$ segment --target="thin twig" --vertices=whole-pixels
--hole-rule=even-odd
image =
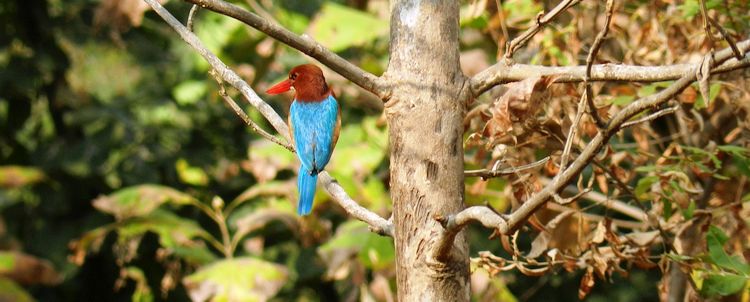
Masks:
[[[662,116],[666,115],[671,114],[679,110],[680,106],[678,103],[677,105],[663,109],[636,120],[629,121],[622,124],[621,128],[626,128],[637,124],[646,122],[654,120]]]
[[[274,127],[279,133],[289,139],[289,128],[280,116],[264,101],[259,97],[251,87],[204,46],[201,41],[172,15],[156,0],[143,0],[163,19],[192,47],[201,55],[224,81],[229,83],[240,91],[249,103],[255,107]],[[333,198],[337,202],[354,217],[368,223],[378,234],[392,235],[392,224],[376,214],[360,206],[348,196],[341,186],[337,183],[324,171],[318,175],[322,184]]]
[[[510,175],[526,170],[538,167],[544,165],[550,158],[548,155],[547,157],[532,163],[516,167],[511,167],[499,170],[497,169],[488,169],[468,170],[464,171],[464,177],[481,177],[485,179],[488,178]]]
[[[505,54],[506,59],[511,59],[516,50],[522,47],[548,23],[561,13],[571,7],[579,3],[582,0],[563,0],[548,13],[540,12],[536,17],[535,24],[520,35],[507,44]]]
[[[731,36],[720,24],[712,18],[708,17],[707,19],[711,24],[714,27],[719,31],[722,37],[729,45],[733,52],[736,59],[741,60],[745,57],[745,53],[738,48],[735,41]]]
[[[187,2],[195,4],[210,10],[236,19],[258,30],[279,41],[308,55],[359,86],[369,91],[382,98],[387,98],[389,93],[387,88],[382,79],[372,74],[365,71],[322,46],[307,35],[299,36],[283,27],[244,9],[228,2],[220,0],[184,0]]]
[[[567,166],[570,156],[573,141],[577,135],[578,126],[585,110],[585,102],[586,96],[582,95],[579,101],[576,114],[571,124],[568,134],[567,138],[564,145],[563,152],[561,156],[560,167],[559,166],[560,171],[564,170]]]
[[[599,115],[596,105],[594,104],[593,93],[590,81],[591,81],[591,72],[594,61],[604,39],[608,34],[610,25],[614,10],[614,0],[607,0],[606,7],[606,14],[604,27],[601,30],[596,37],[591,49],[587,57],[586,64],[586,72],[584,80],[584,93],[589,109],[591,115],[599,128],[605,127],[605,123]]]
[[[199,6],[194,4],[192,6],[187,19],[186,26],[187,27],[189,31],[194,32],[194,20],[197,13],[200,8]]]
[[[223,81],[215,69],[211,69],[209,73],[217,83],[219,87],[219,94],[227,105],[233,110],[235,114],[243,120],[251,129],[265,138],[283,147],[292,152],[295,152],[294,147],[286,141],[283,141],[267,132],[254,122],[228,94]],[[186,24],[187,29],[191,32],[193,32],[194,19],[199,9],[199,5],[192,5]]]
[[[295,151],[294,147],[289,143],[280,139],[264,130],[252,120],[228,94],[225,88],[222,80],[214,70],[209,71],[219,86],[219,94],[227,105],[233,110],[235,114],[239,117],[254,131],[268,140],[281,146],[294,153]]]

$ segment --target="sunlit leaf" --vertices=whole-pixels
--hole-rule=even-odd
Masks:
[[[335,52],[341,51],[353,46],[362,46],[370,42],[379,37],[384,37],[388,34],[388,20],[382,20],[371,15],[333,2],[325,2],[319,14],[311,21],[310,34],[324,46]]]
[[[208,175],[204,171],[204,170],[198,167],[192,166],[186,160],[181,158],[176,163],[176,169],[180,180],[187,184],[199,186],[204,186],[208,184],[209,180]]]
[[[365,223],[358,221],[348,221],[337,228],[336,235],[325,244],[319,248],[319,253],[323,259],[330,263],[339,253],[350,254],[356,254],[360,262],[368,268],[381,269],[391,265],[395,257],[392,239],[378,235],[370,231]]]
[[[28,302],[35,301],[29,293],[22,287],[13,281],[7,278],[0,276],[0,301]]]
[[[709,104],[715,100],[721,90],[721,84],[719,83],[714,83],[710,85],[709,92],[709,100],[707,101],[704,100],[703,96],[699,95],[697,100],[696,101],[695,106],[697,109],[706,108]]]
[[[101,196],[93,201],[94,207],[103,212],[113,215],[119,220],[123,220],[131,217],[147,215],[163,204],[168,202],[177,205],[184,205],[189,203],[194,200],[191,196],[168,187],[157,185],[147,184],[122,189],[106,196]]]
[[[136,283],[135,288],[131,297],[131,302],[152,302],[154,298],[152,291],[148,284],[146,275],[144,273],[140,268],[132,266],[122,268],[121,274],[121,278],[126,278],[132,280]]]
[[[659,176],[648,176],[640,179],[638,181],[634,192],[637,198],[642,200],[649,199],[645,194],[651,190],[651,186],[659,181]]]
[[[259,259],[250,257],[227,259],[215,262],[201,268],[196,272],[182,280],[192,300],[197,301],[265,301],[274,296],[285,283],[288,275],[285,267]]]
[[[67,78],[75,91],[81,94],[91,94],[106,103],[112,102],[116,97],[124,95],[134,90],[143,77],[144,72],[138,63],[126,49],[118,48],[110,44],[91,42],[80,45],[64,39],[61,45],[72,61],[72,68],[68,70]]]
[[[207,91],[207,87],[205,81],[187,81],[179,84],[180,85],[175,86],[172,92],[174,97],[178,104],[183,105],[189,105],[193,104],[197,102],[202,98],[203,98]]]
[[[683,18],[689,19],[700,13],[700,0],[686,0],[677,7],[682,11]],[[705,0],[706,9],[713,9],[722,5],[722,0]]]
[[[17,166],[0,166],[0,188],[16,188],[40,182],[45,178],[44,173],[39,169],[31,167]]]
[[[199,256],[196,262],[202,262],[213,258],[204,245],[200,244],[193,240],[195,238],[206,238],[210,235],[193,220],[180,217],[170,212],[162,210],[155,210],[149,215],[145,217],[131,219],[118,225],[116,229],[121,241],[141,236],[148,232],[153,232],[159,236],[160,245],[167,248],[175,248],[179,247],[188,248],[196,249],[192,251],[183,251],[194,256]],[[206,252],[192,253],[198,251],[204,251]]]
[[[728,240],[728,236],[720,229],[714,226],[710,226],[706,239],[707,243],[710,260],[715,264],[725,269],[740,273],[747,275],[750,275],[750,265],[746,264],[738,256],[731,256],[726,253],[723,247],[724,243]]]
[[[12,251],[0,251],[0,278],[4,277],[8,277],[21,284],[28,285],[34,284],[53,285],[57,285],[62,281],[62,277],[48,260],[38,258],[28,254]]]

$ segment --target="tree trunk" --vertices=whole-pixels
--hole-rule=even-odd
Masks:
[[[390,151],[391,193],[394,209],[398,301],[470,301],[468,244],[462,232],[457,235],[446,261],[438,261],[433,254],[443,229],[434,216],[452,214],[463,209],[464,188],[462,132],[468,85],[459,65],[459,6],[457,1],[412,1],[402,0],[392,2],[390,60],[385,79],[392,89],[385,109],[390,129]]]

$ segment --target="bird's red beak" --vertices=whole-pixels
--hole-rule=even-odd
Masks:
[[[288,79],[285,80],[273,86],[266,91],[266,93],[273,95],[278,94],[289,91],[290,90],[292,86],[292,82]]]

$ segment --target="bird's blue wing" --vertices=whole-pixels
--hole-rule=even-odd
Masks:
[[[338,105],[334,97],[330,96],[320,102],[300,102],[295,100],[292,104],[290,111],[290,118],[297,155],[303,165],[309,172],[316,173],[322,170],[327,164],[330,159],[332,153],[338,122]]]

